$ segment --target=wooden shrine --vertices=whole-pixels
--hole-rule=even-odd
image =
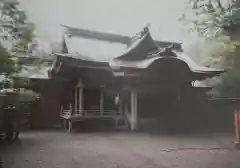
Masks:
[[[182,102],[186,103],[192,99],[194,94],[199,92],[203,93],[204,88],[199,88],[193,85],[195,81],[201,81],[218,75],[224,72],[224,70],[209,68],[201,66],[192,61],[182,50],[181,44],[176,43],[156,41],[152,38],[148,28],[145,28],[139,33],[132,38],[113,34],[103,33],[69,27],[65,26],[66,30],[63,40],[63,49],[61,53],[55,53],[56,59],[51,71],[51,79],[63,79],[61,84],[62,88],[60,96],[62,106],[61,115],[65,122],[71,132],[73,122],[83,122],[87,119],[111,119],[115,121],[117,127],[128,127],[132,130],[138,129],[138,122],[139,116],[147,116],[153,110],[148,110],[148,106],[142,107],[152,99],[147,98],[143,101],[142,97],[152,95],[157,95],[157,99],[152,97],[157,104],[161,104],[161,109],[159,108],[159,113],[172,113],[169,111],[174,111],[175,103]],[[78,38],[93,39],[99,41],[124,44],[126,48],[121,54],[115,55],[108,61],[97,61],[90,55],[85,55],[80,52],[70,52],[65,38]],[[158,114],[152,113],[153,116]]]

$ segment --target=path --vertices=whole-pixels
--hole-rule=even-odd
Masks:
[[[191,136],[182,136],[154,135],[143,133],[74,133],[70,134],[65,132],[30,132],[21,134],[21,140],[12,145],[4,148],[5,150],[1,149],[5,160],[6,168],[209,168],[240,168],[240,152],[232,149],[231,141],[233,137],[219,135],[203,136],[205,135]]]

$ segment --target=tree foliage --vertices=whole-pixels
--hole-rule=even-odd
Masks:
[[[13,77],[21,70],[23,64],[18,61],[17,55],[21,54],[25,56],[32,52],[32,47],[31,43],[34,38],[34,32],[35,28],[33,23],[28,22],[27,17],[25,11],[21,9],[19,2],[16,0],[0,0],[0,75],[5,75],[5,80],[1,81],[1,88],[14,88],[21,78],[17,79]],[[18,101],[34,99],[37,95],[33,91],[27,90],[22,91],[22,90],[15,89],[18,94]]]
[[[26,38],[26,30],[28,30],[29,24],[31,25],[32,24],[27,22],[27,17],[24,11],[20,8],[19,3],[17,0],[0,0],[0,8],[1,16],[0,23],[1,27],[0,28],[2,33],[1,37],[5,40],[9,40],[10,42],[14,44],[18,42],[20,40],[24,38]]]
[[[34,37],[34,26],[33,24],[28,22],[27,17],[24,11],[20,8],[19,3],[18,1],[12,0],[0,0],[0,68],[0,73],[3,74],[9,74],[17,72],[19,70],[20,66],[17,65],[17,59],[12,57],[20,50],[23,52],[28,52],[29,44],[32,40]]]
[[[240,0],[231,0],[227,1],[215,0],[188,0],[187,7],[185,12],[180,19],[188,26],[189,30],[197,33],[201,37],[205,40],[206,47],[203,49],[203,53],[207,55],[207,59],[210,60],[210,64],[216,63],[222,67],[228,69],[228,72],[221,76],[221,82],[214,88],[215,95],[220,96],[240,96],[240,77],[239,73],[240,67],[240,35]],[[206,53],[206,51],[207,46],[209,49]]]
[[[188,0],[187,6],[186,7],[186,11],[179,20],[185,21],[189,27],[190,25],[189,30],[192,31],[197,32],[200,36],[205,38],[206,39],[218,39],[222,40],[223,36],[228,36],[228,37],[235,33],[237,29],[240,22],[240,11],[238,7],[239,5],[239,1],[237,0],[231,0],[224,4],[221,0]]]
[[[240,25],[240,0],[230,0],[224,3],[220,0],[189,0],[186,6],[186,10],[180,19],[182,21],[187,25],[189,30],[197,33],[201,37],[206,40],[205,43],[209,44],[214,46],[213,51],[209,51],[212,53],[207,53],[213,60],[216,56],[220,56],[222,58],[222,62],[225,67],[231,66],[232,60],[230,59],[236,49],[236,47],[240,45],[240,37],[238,34],[240,33],[239,29]]]

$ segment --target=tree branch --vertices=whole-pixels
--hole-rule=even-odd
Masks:
[[[221,12],[221,13],[225,11],[225,10],[221,2],[221,0],[216,0],[217,5]]]

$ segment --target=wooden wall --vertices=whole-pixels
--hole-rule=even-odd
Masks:
[[[39,81],[37,84],[37,91],[38,91],[40,95],[40,99],[33,104],[30,108],[30,123],[31,129],[44,129],[55,128],[61,125],[60,111],[62,99],[62,95],[64,95],[65,91],[64,89],[60,87],[62,85],[57,85],[54,83],[50,81]]]
[[[234,129],[233,115],[235,107],[235,105],[228,101],[213,101],[209,100],[202,94],[197,95],[191,99],[184,101],[173,99],[171,100],[158,94],[154,94],[150,95],[139,95],[139,103],[138,105],[140,122],[139,125],[140,129],[144,130],[148,130],[178,132],[214,132],[218,132],[233,131]]]

